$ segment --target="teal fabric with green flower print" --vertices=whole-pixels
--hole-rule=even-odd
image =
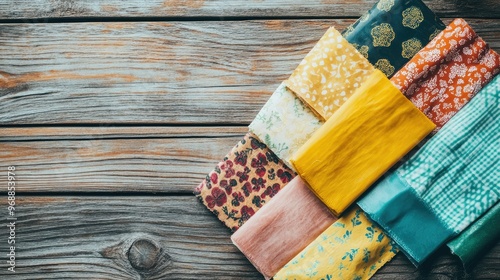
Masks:
[[[375,6],[343,32],[343,36],[351,43],[377,68],[390,77],[396,72],[445,27],[441,20],[420,0],[380,0]]]
[[[288,183],[297,175],[277,157],[272,151],[253,134],[249,132],[243,138],[206,177],[194,191],[199,200],[223,222],[226,226],[235,231]]]

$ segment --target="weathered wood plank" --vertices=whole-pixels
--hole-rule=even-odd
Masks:
[[[286,78],[330,25],[343,29],[354,20],[267,20],[261,21],[213,22],[167,22],[85,23],[46,24],[0,24],[0,54],[0,124],[77,124],[121,123],[136,124],[147,123],[176,124],[233,124],[244,125],[249,123],[282,79]],[[469,20],[480,34],[496,49],[500,50],[500,26],[497,20],[477,20]]]
[[[25,0],[10,0],[0,4],[0,19],[24,19],[29,20],[35,18],[116,17],[217,17],[221,19],[228,17],[352,17],[358,17],[372,6],[377,0],[311,0],[307,1],[293,0],[238,0],[234,1],[212,0],[191,0],[187,1],[171,0],[151,0],[147,1],[135,0],[124,1],[118,0],[91,0],[85,1],[63,0],[39,0],[35,1]],[[473,15],[475,17],[497,17],[500,13],[500,3],[495,0],[472,1],[436,0],[425,0],[426,4],[441,16],[454,17],[465,17]]]
[[[213,131],[209,128],[190,130],[186,128],[179,129],[179,133],[186,136],[178,137],[174,134],[169,134],[168,138],[150,138],[150,132],[144,131],[146,137],[123,139],[108,138],[117,128],[102,129],[102,133],[95,129],[94,139],[89,135],[78,138],[88,138],[84,140],[57,140],[57,131],[42,141],[29,141],[26,136],[19,136],[24,141],[16,142],[0,142],[0,170],[5,170],[11,165],[16,167],[18,192],[122,192],[191,193],[194,188],[205,176],[239,140],[247,132],[246,128],[236,127],[232,132],[229,128],[225,130]],[[121,129],[120,136],[133,135],[133,129]],[[0,184],[6,185],[7,178],[0,177]],[[34,129],[28,133],[40,133]],[[35,139],[36,135],[30,135],[31,139]],[[68,128],[69,133],[76,130]],[[41,128],[42,135],[47,133]],[[171,133],[165,129],[162,133]]]
[[[258,279],[258,275],[252,267],[231,243],[229,238],[230,232],[208,213],[192,196],[175,198],[159,197],[17,197],[16,247],[18,258],[18,265],[14,279],[189,279]],[[144,269],[135,269],[129,261],[129,249],[133,242],[140,239],[150,241],[160,249],[155,257],[155,250],[149,250],[150,259],[142,261],[137,259],[137,254],[132,258],[135,266]],[[0,267],[0,278],[10,275],[3,257]],[[7,227],[1,226],[0,235],[8,236]],[[6,242],[1,242],[2,252],[6,252]],[[148,248],[148,244],[138,247],[141,251]],[[2,216],[2,226],[6,221]],[[2,201],[2,208],[6,204]]]
[[[0,127],[0,142],[19,141],[30,141],[51,140],[55,141],[66,140],[86,140],[144,138],[207,138],[238,137],[245,134],[248,130],[248,126],[226,126],[222,127],[218,126],[205,127],[189,126],[191,127],[177,126],[118,126],[110,124],[103,124],[92,126],[70,127],[66,126],[60,127]]]
[[[16,214],[16,254],[17,258],[15,279],[263,279],[230,241],[230,232],[193,197],[28,197],[18,196]],[[500,256],[500,244],[497,244],[484,258],[471,274],[465,274],[457,259],[449,255],[446,250],[442,250],[429,266],[417,271],[401,253],[372,279],[492,279],[500,273],[497,261]],[[7,262],[0,261],[0,277],[14,276],[7,269]],[[9,232],[7,226],[1,226],[0,236],[8,236]],[[2,252],[6,252],[8,242],[1,242],[0,247]],[[1,224],[7,224],[6,219],[2,216]],[[6,203],[2,200],[1,205],[3,210]]]
[[[344,21],[321,22],[317,21],[267,21],[263,22],[247,22],[107,23],[22,25],[18,24],[1,25],[0,36],[5,39],[0,46],[0,51],[4,56],[0,64],[0,124],[36,123],[146,123],[248,123],[251,115],[255,115],[269,95],[296,65],[316,40],[334,22],[344,28],[348,22]]]

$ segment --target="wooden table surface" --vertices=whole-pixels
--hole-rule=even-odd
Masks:
[[[373,5],[376,0],[236,0],[230,1],[128,0],[89,0],[85,1],[43,0],[5,0],[0,3],[0,172],[0,189],[7,190],[7,166],[16,167],[16,274],[7,271],[7,193],[0,200],[0,279],[263,279],[260,275],[230,241],[230,232],[194,198],[191,190],[247,130],[247,126],[280,82],[288,76],[330,25],[342,30]],[[458,260],[444,248],[418,270],[401,254],[378,272],[373,279],[500,279],[500,242],[469,273],[465,273]],[[500,2],[496,0],[473,1],[427,0],[427,4],[448,24],[454,17],[464,17],[495,50],[500,51]]]

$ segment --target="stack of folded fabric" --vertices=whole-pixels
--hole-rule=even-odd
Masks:
[[[370,11],[342,33],[331,27],[323,36],[287,80],[283,81],[250,125],[248,133],[205,178],[194,191],[200,201],[234,232],[232,241],[266,279],[368,279],[400,250],[417,266],[446,242],[453,252],[458,255],[466,268],[471,267],[478,254],[499,238],[500,226],[489,224],[499,218],[500,178],[500,74],[500,56],[487,45],[463,19],[456,19],[447,26],[420,0],[381,0]]]

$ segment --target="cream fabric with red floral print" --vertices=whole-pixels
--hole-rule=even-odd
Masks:
[[[249,132],[245,136],[206,177],[195,190],[195,194],[202,203],[211,211],[228,227],[235,231],[271,198],[275,195],[290,181],[297,175],[288,167],[263,143],[253,134]]]

